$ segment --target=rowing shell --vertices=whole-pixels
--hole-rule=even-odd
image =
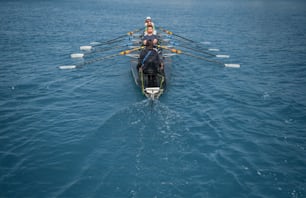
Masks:
[[[137,60],[132,60],[131,63],[131,72],[134,79],[136,85],[140,88],[141,88],[142,93],[148,98],[154,100],[154,99],[158,99],[164,92],[166,88],[167,76],[165,74],[168,69],[164,69],[164,72],[159,72],[150,74],[146,74],[141,71],[138,71],[137,64]],[[166,73],[169,74],[169,72]]]
[[[153,100],[157,99],[165,92],[168,79],[170,78],[171,65],[169,60],[171,56],[175,55],[177,55],[173,53],[163,54],[162,48],[158,48],[158,50],[157,50],[161,60],[163,60],[164,64],[164,69],[163,71],[159,70],[159,68],[157,72],[145,73],[141,70],[138,70],[137,65],[138,61],[135,58],[139,58],[139,54],[130,54],[130,57],[133,57],[134,59],[131,60],[131,72],[134,79],[135,83],[141,90],[144,95],[148,98]],[[159,40],[164,43],[169,41],[167,41],[163,40],[159,34]]]
[[[139,58],[139,50],[145,48],[140,45],[143,34],[135,33],[141,31],[145,28],[138,29],[128,33],[130,43],[126,45],[116,45],[114,44],[119,43],[126,39],[126,34],[117,37],[108,41],[94,42],[87,46],[81,46],[80,49],[84,52],[80,53],[71,54],[71,58],[80,58],[86,60],[74,65],[62,65],[57,67],[60,69],[76,69],[95,62],[101,61],[123,55],[131,57],[131,72],[136,84],[147,98],[153,99],[158,99],[165,91],[169,80],[171,68],[171,56],[179,54],[188,56],[227,67],[235,68],[239,68],[241,64],[225,63],[214,59],[217,58],[229,58],[229,55],[216,54],[213,52],[218,52],[221,50],[214,48],[206,48],[198,44],[198,42],[192,40],[176,34],[160,27],[162,31],[159,35],[159,42],[158,48],[160,59],[162,59],[164,64],[164,71],[160,71],[155,68],[154,72],[143,73],[142,70],[138,72],[137,65],[137,58]],[[97,54],[111,50],[119,49],[128,47],[129,49],[113,54],[108,54],[101,57],[94,56]],[[172,47],[175,45],[179,47],[178,49]],[[163,50],[167,52],[168,54],[164,53]]]

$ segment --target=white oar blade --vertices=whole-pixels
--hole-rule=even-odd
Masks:
[[[215,48],[211,48],[207,50],[212,51],[216,51],[214,52],[221,51],[219,49]]]
[[[92,48],[92,46],[80,46],[80,50],[86,51],[90,51]]]
[[[90,45],[98,45],[102,43],[99,42],[91,42]]]
[[[236,68],[240,68],[240,64],[224,64],[226,68],[227,67]]]
[[[164,56],[162,57],[166,57],[165,58],[177,55],[176,53],[166,53],[162,55]]]
[[[84,56],[84,54],[80,53],[74,53],[76,54],[71,54],[71,58],[83,58]]]
[[[229,58],[231,56],[227,55],[216,55],[216,57],[221,58]]]
[[[62,70],[67,69],[74,69],[78,66],[74,65],[65,65],[63,66],[59,66],[59,69],[64,69]]]

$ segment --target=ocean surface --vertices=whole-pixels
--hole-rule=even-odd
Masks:
[[[273,198],[306,198],[306,2],[295,0],[207,0],[160,0],[152,1],[130,0],[56,0],[50,1],[28,0],[1,0],[0,6],[0,198],[23,197],[40,197],[179,198],[226,198],[230,197]],[[79,69],[61,70],[57,66],[75,64],[78,60],[71,60],[70,53],[79,52],[79,47],[94,41],[105,41],[142,27],[146,16],[151,16],[156,25],[198,42],[204,46],[220,49],[220,53],[229,54],[230,58],[222,61],[241,64],[241,68],[231,68],[183,55],[171,57],[171,74],[166,92],[157,101],[151,102],[143,96],[135,84],[130,71],[130,57],[119,56],[85,65]]]

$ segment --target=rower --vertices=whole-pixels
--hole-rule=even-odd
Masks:
[[[138,60],[137,68],[140,70],[143,70],[144,73],[156,73],[159,71],[163,72],[163,62],[160,58],[158,53],[156,49],[153,48],[153,41],[151,40],[147,40],[146,44],[146,48],[142,51]]]
[[[156,34],[155,26],[153,22],[152,21],[151,17],[149,16],[147,18],[146,16],[145,25],[144,23],[145,27],[144,35],[148,34],[147,33],[147,30],[148,26],[152,26],[153,28],[153,34]]]
[[[150,26],[147,27],[147,33],[148,34],[144,35],[143,40],[143,45],[147,45],[147,41],[149,40],[153,41],[153,45],[157,45],[158,41],[157,35],[153,34],[153,26],[148,25]]]

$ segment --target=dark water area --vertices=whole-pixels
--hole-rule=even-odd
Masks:
[[[146,2],[138,0],[122,1],[117,0],[63,1],[16,1],[1,1],[0,8],[0,197],[146,197],[158,198],[173,197],[250,197],[301,198],[306,197],[306,68],[306,3],[302,1],[207,1],[193,0],[189,1],[177,0]],[[146,16],[151,16],[156,25],[170,30],[176,34],[192,39],[209,48],[218,48],[222,53],[231,55],[227,62],[241,64],[241,68],[229,68],[181,54],[171,58],[171,74],[166,92],[157,101],[151,102],[144,97],[134,83],[130,70],[130,58],[121,56],[92,63],[78,69],[60,70],[57,66],[77,63],[81,60],[71,60],[69,54],[79,51],[79,47],[94,41],[108,40],[141,27]]]

